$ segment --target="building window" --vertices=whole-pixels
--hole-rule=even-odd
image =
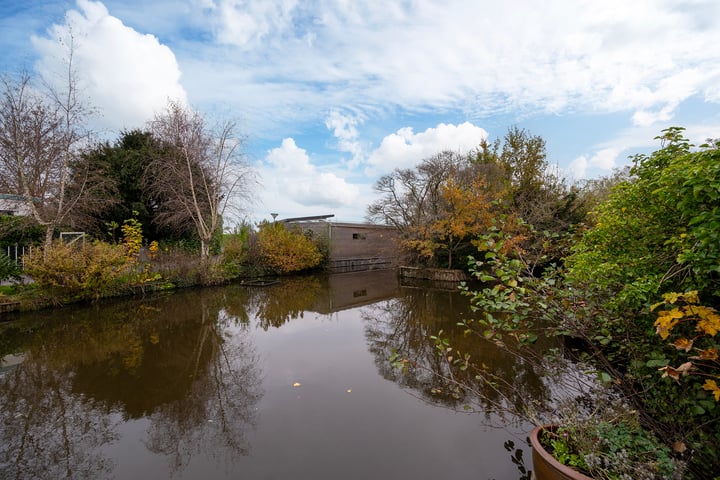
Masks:
[[[355,240],[359,239],[363,240],[367,238],[366,237],[364,234],[354,233],[353,234],[352,238]]]

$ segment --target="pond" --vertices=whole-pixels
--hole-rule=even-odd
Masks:
[[[454,324],[469,314],[467,299],[456,291],[399,285],[394,270],[284,279],[280,283],[262,288],[233,285],[19,315],[0,326],[0,478],[7,479],[309,479],[527,479],[519,464],[531,468],[530,452],[525,440],[532,426],[514,417],[491,411],[492,394],[485,401],[444,394],[443,362],[430,336],[442,329],[480,361],[508,380],[507,399],[542,398],[548,387],[529,364],[476,339],[464,339]],[[421,366],[408,375],[391,365],[389,358],[396,349]]]

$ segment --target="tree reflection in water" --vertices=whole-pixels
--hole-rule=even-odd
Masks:
[[[202,322],[185,372],[192,381],[188,391],[179,399],[157,407],[149,417],[151,424],[146,445],[150,451],[168,456],[174,471],[184,468],[194,455],[202,455],[221,464],[232,465],[233,459],[249,453],[250,446],[244,432],[255,423],[254,407],[261,397],[260,384],[261,380],[256,356],[247,336],[235,335],[231,337],[223,332],[232,319],[226,310],[219,310],[204,299],[200,305]]]
[[[0,377],[0,441],[0,478],[110,478],[116,465],[103,454],[103,449],[118,439],[117,426],[129,418],[147,418],[150,423],[146,445],[153,452],[168,455],[174,470],[183,469],[194,455],[205,455],[230,462],[250,449],[244,432],[253,426],[255,405],[262,396],[255,352],[248,336],[247,316],[242,310],[243,298],[227,298],[225,289],[191,291],[182,295],[143,301],[122,302],[97,308],[76,309],[76,315],[62,315],[66,320],[55,321],[52,313],[38,314],[38,319],[26,327],[32,334],[13,337],[27,340],[25,344],[7,346],[0,354],[24,352],[24,361]]]
[[[403,288],[399,297],[364,308],[363,317],[366,323],[366,338],[381,376],[410,389],[426,401],[459,410],[483,413],[488,418],[493,415],[512,421],[525,414],[530,403],[543,404],[549,400],[550,389],[542,377],[547,373],[538,362],[499,348],[492,343],[476,337],[466,337],[457,325],[458,321],[471,315],[467,299],[454,291]],[[463,370],[452,364],[446,357],[468,354],[474,367]],[[453,349],[449,355],[441,355],[432,336],[439,336],[440,330]],[[408,360],[406,369],[392,367],[390,360],[394,352]]]
[[[108,477],[114,466],[113,462],[100,453],[99,447],[116,439],[115,422],[111,416],[106,415],[102,407],[92,400],[71,393],[71,377],[64,371],[54,368],[44,357],[51,351],[39,349],[31,355],[27,355],[23,364],[0,378],[0,389],[3,393],[0,403],[0,423],[2,427],[0,438],[0,478],[6,479],[55,478],[92,479]]]
[[[305,312],[314,310],[320,298],[328,294],[327,280],[314,276],[287,278],[278,284],[263,288],[256,288],[248,290],[248,297],[247,308],[253,311],[259,325],[266,331],[271,327],[278,328],[290,320],[302,318]]]

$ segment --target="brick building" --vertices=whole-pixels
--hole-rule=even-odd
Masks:
[[[287,225],[297,227],[308,235],[325,240],[328,246],[328,269],[334,272],[343,272],[369,270],[397,267],[399,254],[398,243],[398,233],[396,229],[390,226],[359,223],[345,223],[328,221],[333,215],[292,218],[281,220]]]

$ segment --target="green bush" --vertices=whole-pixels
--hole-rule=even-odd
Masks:
[[[672,375],[681,359],[679,343],[674,352],[667,349],[656,332],[656,316],[650,313],[650,306],[670,292],[697,292],[697,303],[717,309],[720,298],[720,141],[712,141],[695,149],[682,135],[682,129],[673,127],[662,131],[660,149],[649,155],[635,155],[631,179],[616,186],[608,199],[594,211],[595,225],[587,231],[566,260],[568,285],[583,296],[587,305],[602,305],[603,315],[586,315],[577,329],[595,350],[603,353],[613,371],[613,377],[643,413],[645,421],[670,441],[686,444],[693,453],[688,466],[696,478],[706,478],[714,472],[707,465],[718,465],[718,454],[714,447],[720,434],[716,433],[717,409],[710,388],[699,388],[695,379]],[[658,368],[670,376],[661,381]],[[687,333],[697,336],[697,330]]]
[[[222,269],[226,277],[229,279],[237,278],[241,273],[243,264],[247,256],[245,244],[239,236],[234,234],[232,235],[225,235],[223,239],[223,246]]]
[[[610,301],[620,311],[626,308],[637,309],[654,303],[663,292],[697,290],[703,298],[720,296],[720,141],[702,145],[699,151],[692,151],[680,128],[670,128],[662,132],[663,147],[649,156],[639,155],[634,158],[633,179],[622,183],[615,188],[607,201],[600,205],[594,213],[595,224],[575,247],[567,262],[571,279],[581,282],[592,281],[596,289],[606,290]]]
[[[635,156],[631,176],[618,184],[592,214],[594,225],[586,230],[564,262],[565,271],[547,268],[542,279],[535,278],[515,257],[502,255],[497,249],[503,237],[482,236],[477,244],[484,256],[471,262],[471,271],[486,287],[478,291],[468,291],[479,318],[461,323],[469,330],[499,342],[506,338],[526,344],[545,326],[556,333],[581,339],[580,356],[594,365],[601,380],[621,390],[631,407],[641,412],[639,420],[644,428],[658,436],[688,463],[688,478],[714,478],[720,461],[715,445],[720,441],[717,425],[720,395],[717,377],[720,323],[716,314],[720,297],[720,141],[711,141],[695,150],[683,136],[681,128],[663,130],[661,148],[652,154]],[[667,299],[680,297],[669,292],[692,292],[693,305],[676,308]],[[665,297],[668,307],[662,318],[651,312],[650,307]],[[675,322],[680,324],[675,332],[680,337],[669,346],[664,341]]]
[[[4,246],[17,244],[22,245],[31,245],[40,244],[44,238],[44,230],[32,217],[4,215],[0,214],[0,245]]]
[[[242,224],[231,233],[223,235],[222,240],[222,252],[221,267],[224,275],[228,280],[239,277],[242,273],[245,265],[248,261],[252,234],[252,227],[248,224]]]

